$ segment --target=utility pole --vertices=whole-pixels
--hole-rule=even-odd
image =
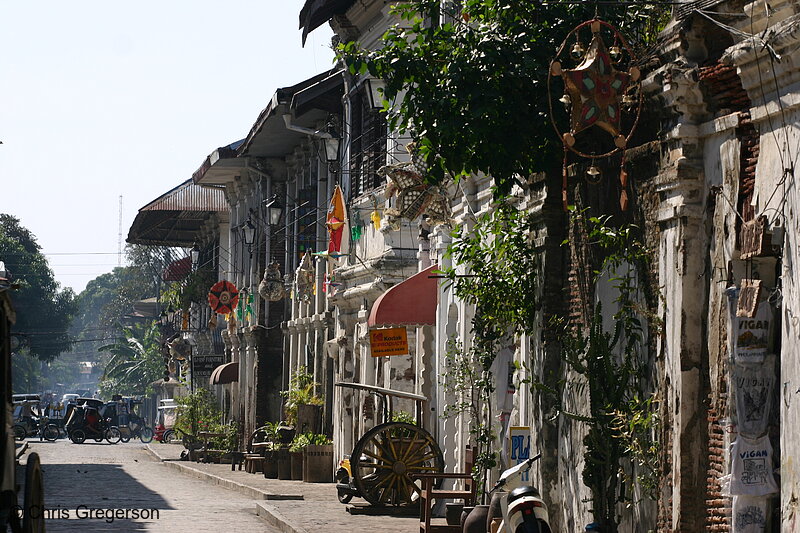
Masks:
[[[121,195],[119,196],[118,223],[118,266],[121,267],[122,265],[122,242],[123,220],[123,196]]]

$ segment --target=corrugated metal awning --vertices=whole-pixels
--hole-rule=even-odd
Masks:
[[[157,245],[187,247],[192,245],[197,239],[201,227],[212,214],[220,212],[228,212],[229,208],[222,188],[211,188],[194,185],[191,178],[140,209],[130,228],[126,242],[133,244]]]

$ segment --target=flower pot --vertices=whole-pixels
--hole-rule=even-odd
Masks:
[[[502,519],[502,514],[501,501],[503,497],[506,493],[501,491],[493,493],[490,501],[486,524],[486,531],[489,532],[491,531],[491,526],[493,519],[498,518]]]
[[[333,482],[333,444],[325,445],[309,445],[304,450],[304,469],[303,482],[316,482],[329,483]]]
[[[304,451],[299,451],[297,452],[290,452],[291,476],[291,480],[303,480],[304,464]]]
[[[277,431],[280,444],[287,444],[287,445],[291,443],[296,433],[295,428],[290,426],[280,426]]]
[[[462,528],[462,532],[463,530],[463,526],[468,516],[474,508],[474,506],[463,506],[461,514],[459,524]]]
[[[265,453],[265,458],[262,466],[264,475],[265,478],[276,479],[278,478],[278,465],[275,459],[273,451],[269,451]]]
[[[464,505],[460,503],[446,503],[445,506],[446,510],[445,515],[447,525],[460,525],[460,518],[463,511]]]
[[[489,511],[489,505],[476,505],[466,518],[462,530],[463,533],[487,533],[487,518]]]
[[[283,480],[288,480],[292,479],[291,472],[291,461],[288,449],[281,449],[274,452],[278,469],[278,479]]]

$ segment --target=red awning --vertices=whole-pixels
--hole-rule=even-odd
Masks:
[[[437,303],[437,278],[431,277],[433,271],[437,269],[439,265],[434,265],[390,288],[376,300],[372,307],[368,321],[368,327],[383,326],[408,326],[431,325],[435,324]]]
[[[234,382],[238,382],[239,374],[239,362],[233,362],[225,364],[219,366],[214,369],[209,379],[210,384],[214,385],[221,384],[226,384]]]

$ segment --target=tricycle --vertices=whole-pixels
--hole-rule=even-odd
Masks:
[[[343,459],[336,474],[338,500],[347,504],[354,496],[363,498],[373,505],[401,507],[415,505],[421,492],[420,483],[412,479],[413,474],[429,472],[442,472],[444,463],[441,450],[431,434],[422,427],[423,406],[427,399],[421,395],[364,384],[337,382],[335,386],[350,388],[373,395],[381,402],[383,422],[364,433],[355,445],[350,456]],[[393,398],[414,400],[417,424],[393,421]]]

